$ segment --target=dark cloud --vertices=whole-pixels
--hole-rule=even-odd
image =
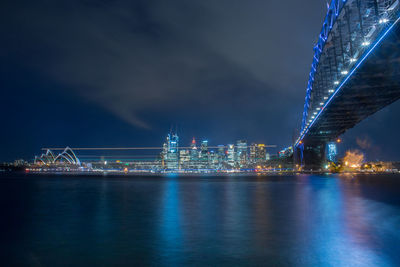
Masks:
[[[310,17],[322,18],[323,11],[320,4],[315,8],[303,13],[297,11],[304,5],[295,0],[290,4],[283,4],[279,1],[255,1],[250,3],[241,1],[37,1],[9,4],[7,18],[13,27],[10,46],[11,57],[16,55],[24,58],[24,64],[30,64],[33,70],[44,73],[63,84],[69,84],[72,90],[98,104],[138,127],[148,128],[152,125],[140,117],[139,113],[174,107],[185,108],[176,103],[189,103],[200,108],[205,104],[212,108],[217,106],[228,109],[234,98],[232,91],[236,85],[241,84],[249,94],[257,94],[254,84],[261,85],[268,96],[277,91],[284,96],[295,91],[303,92],[304,76],[310,59],[299,61],[298,48],[310,52],[311,42],[296,27],[300,20],[306,29],[312,25]],[[320,26],[311,26],[313,36]],[[302,70],[300,76],[293,64]],[[246,108],[253,103],[242,103]],[[15,43],[25,44],[15,48]],[[221,96],[227,100],[221,102]]]
[[[305,88],[312,57],[312,49],[326,11],[326,1],[290,1],[188,0],[163,1],[159,0],[114,1],[66,0],[53,1],[40,0],[36,1],[2,1],[0,24],[2,40],[1,63],[5,92],[4,99],[14,99],[11,91],[17,88],[15,81],[20,75],[28,73],[25,82],[20,81],[21,98],[32,93],[49,96],[61,94],[80,100],[75,102],[77,109],[89,106],[101,113],[108,112],[135,127],[135,138],[143,138],[142,130],[161,136],[169,125],[178,123],[189,136],[194,135],[207,136],[219,142],[229,142],[242,137],[257,141],[274,143],[282,146],[291,142],[293,130],[298,127],[304,102]],[[62,132],[67,133],[86,117],[95,116],[83,111]],[[39,114],[50,107],[43,99],[39,99],[41,106],[34,105]],[[59,118],[69,117],[72,111],[59,110]],[[47,140],[37,137],[39,143],[46,144]],[[119,128],[108,134],[118,135]],[[28,109],[33,108],[29,102],[24,105]],[[22,106],[20,112],[26,112]],[[81,135],[94,133],[89,131]]]

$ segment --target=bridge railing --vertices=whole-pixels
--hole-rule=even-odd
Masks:
[[[319,36],[318,41],[314,48],[314,55],[308,82],[300,134],[294,145],[297,146],[334,96],[346,82],[365,58],[374,48],[382,36],[398,19],[400,6],[399,0],[355,0],[351,1],[333,0],[330,5]]]

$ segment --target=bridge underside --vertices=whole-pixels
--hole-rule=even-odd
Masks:
[[[353,127],[362,120],[399,99],[400,95],[400,28],[397,24],[394,28],[366,59],[336,95],[332,99],[309,130],[307,134],[302,140],[303,152],[303,158],[308,158],[309,163],[302,161],[314,168],[321,165],[325,158],[320,156],[321,150],[327,142],[334,140],[347,130]]]
[[[333,140],[349,129],[353,127],[362,120],[399,99],[400,95],[400,28],[398,25],[361,65],[338,93],[334,97],[317,120],[310,129],[307,135],[303,140],[304,143],[314,143],[318,144]]]

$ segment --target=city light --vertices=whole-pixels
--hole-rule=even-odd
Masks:
[[[362,46],[369,46],[370,44],[370,42],[368,41],[364,41],[363,43],[362,41]]]
[[[334,81],[334,84],[337,85],[339,84],[339,81]]]
[[[342,71],[341,72],[342,75],[347,75],[348,73],[348,71],[346,70]]]
[[[242,173],[255,172],[262,173],[277,170],[278,163],[275,159],[290,157],[293,153],[293,146],[282,149],[278,155],[270,155],[266,150],[271,147],[276,147],[275,145],[257,144],[253,143],[249,145],[246,140],[238,140],[236,144],[209,146],[208,140],[203,140],[200,147],[196,146],[196,140],[193,138],[189,146],[179,146],[179,138],[177,134],[170,133],[166,136],[166,140],[161,147],[152,147],[152,149],[158,151],[154,154],[146,154],[136,155],[128,154],[116,156],[114,155],[104,155],[104,148],[78,148],[80,151],[85,150],[98,150],[102,154],[92,155],[80,155],[82,162],[75,155],[74,151],[71,148],[59,149],[63,151],[58,154],[48,149],[47,152],[39,157],[35,157],[33,164],[27,164],[29,172],[88,172],[129,174],[138,173],[208,173],[225,172]],[[106,150],[112,153],[117,150],[126,151],[128,148],[115,148],[107,147]],[[149,152],[149,147],[143,147],[142,151]],[[135,147],[129,149],[137,151],[142,148]],[[273,163],[268,163],[270,159],[275,160]],[[283,171],[292,170],[290,168],[278,171]],[[255,168],[260,165],[262,168]]]
[[[386,18],[381,19],[379,20],[379,24],[384,24],[389,22],[390,21]]]

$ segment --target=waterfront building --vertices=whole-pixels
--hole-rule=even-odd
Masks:
[[[237,143],[236,162],[241,168],[246,166],[247,164],[247,156],[248,158],[247,151],[247,141],[245,140],[238,140]]]
[[[168,145],[167,143],[163,143],[163,146],[161,154],[160,152],[161,156],[161,167],[163,168],[167,168],[167,161],[168,149]]]
[[[199,153],[196,145],[196,141],[195,138],[193,138],[190,146],[190,160],[193,164],[193,162],[197,162],[198,160]]]
[[[200,162],[201,168],[208,168],[209,162],[208,142],[207,140],[203,140],[201,144],[200,153]]]
[[[208,157],[209,161],[208,168],[215,169],[217,169],[219,166],[218,157],[218,153],[214,153],[216,152],[213,150],[211,152],[210,150]]]
[[[250,146],[249,162],[250,163],[252,164],[256,162],[256,158],[257,144],[253,143]]]
[[[29,163],[23,159],[17,159],[19,160],[15,160],[13,163],[14,168],[15,167],[25,166]]]
[[[185,169],[189,167],[190,159],[190,151],[186,149],[184,150],[179,150],[179,168],[181,169]]]
[[[224,145],[218,145],[217,152],[218,168],[222,168],[223,164],[226,160],[226,156],[225,147]]]
[[[327,144],[327,157],[328,161],[337,163],[337,147],[335,142],[331,142]]]
[[[266,145],[264,144],[257,144],[255,150],[255,162],[261,164],[265,162],[266,160]]]
[[[47,149],[46,153],[41,155],[40,157],[36,156],[35,155],[34,164],[41,165],[57,165],[61,164],[62,165],[64,164],[81,165],[81,163],[78,157],[77,157],[72,149],[68,147],[65,148],[65,149],[56,156],[51,150]]]
[[[235,152],[235,146],[232,144],[228,144],[227,153],[227,163],[232,166],[236,165],[235,164],[235,157],[236,159]]]
[[[290,146],[286,148],[285,148],[278,152],[278,157],[281,158],[286,158],[291,156],[292,154],[293,156],[293,148],[294,147]]]
[[[178,169],[179,165],[179,155],[178,146],[179,138],[177,134],[173,134],[171,133],[167,135],[166,146],[164,144],[163,148],[166,148],[166,152],[164,156],[165,166],[167,169],[174,170]]]

